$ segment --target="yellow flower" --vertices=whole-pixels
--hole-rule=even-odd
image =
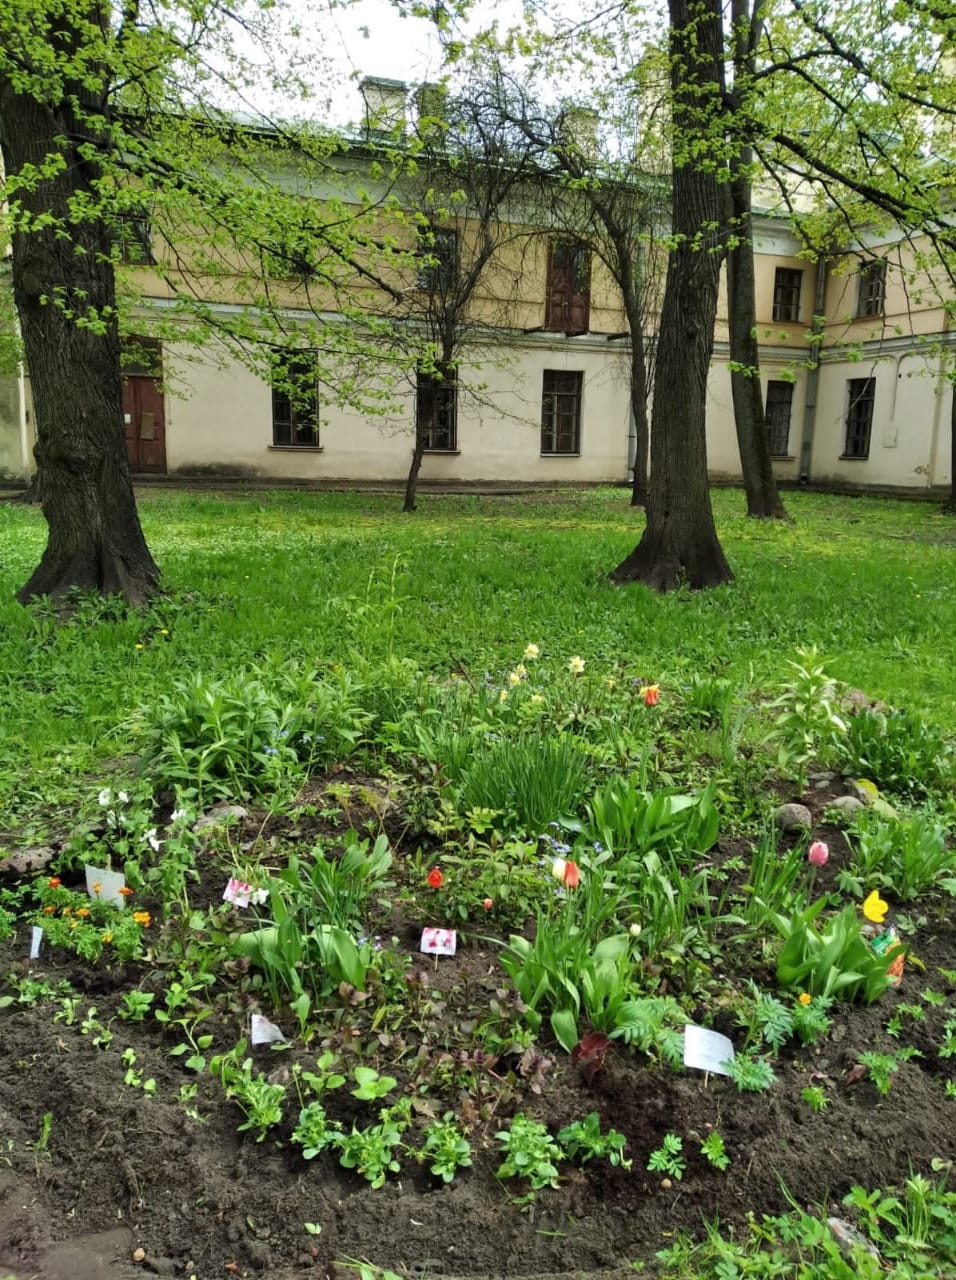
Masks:
[[[570,673],[576,675],[583,674],[585,667],[585,660],[576,654],[570,659],[568,668]]]
[[[502,689],[499,694],[499,700],[502,704],[507,701],[509,696],[508,691],[504,689]]]
[[[113,933],[110,931],[105,931],[101,936],[101,941],[105,944],[110,944],[113,940]]]
[[[866,919],[874,923],[882,924],[889,909],[887,902],[880,898],[878,891],[874,890],[868,896],[862,904],[862,911]]]
[[[521,680],[521,676],[516,670],[509,672],[508,678],[508,682],[510,686],[514,687],[520,684]]]
[[[144,649],[144,645],[142,643],[138,643],[134,645],[134,649],[137,650],[142,650]]]
[[[617,682],[614,678],[607,678],[604,682],[605,687],[609,690],[613,690],[616,686]]]
[[[85,907],[81,907],[76,909],[76,915],[84,918],[90,916],[90,910]]]
[[[168,629],[166,628],[161,628],[160,630],[160,634],[164,636],[168,636],[170,634]]]
[[[807,1006],[812,1003],[812,997],[810,993],[804,992],[798,996],[798,1002],[800,1005]]]
[[[536,693],[531,696],[530,701],[532,705],[540,705],[544,703],[544,697],[541,693]]]
[[[524,650],[523,657],[526,660],[533,660],[538,658],[540,653],[539,646],[533,643],[529,643]]]
[[[94,882],[92,886],[92,890],[94,895],[99,896],[101,892],[102,886],[101,882]]]
[[[132,913],[132,917],[135,922],[140,925],[148,928],[151,924],[151,917],[149,912],[145,911],[136,911]]]

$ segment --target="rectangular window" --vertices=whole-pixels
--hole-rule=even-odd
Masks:
[[[562,240],[551,244],[549,251],[546,288],[546,307],[545,330],[571,335],[587,333],[589,329],[589,304],[591,253],[589,246],[581,242]]]
[[[319,424],[316,359],[313,352],[281,352],[275,358],[272,391],[273,444],[282,446],[319,447]]]
[[[458,275],[459,253],[458,233],[453,229],[430,227],[419,231],[418,251],[420,259],[417,275],[417,288],[432,293],[448,294],[453,288]]]
[[[803,270],[778,267],[775,272],[772,317],[773,321],[788,322],[800,321],[800,299]]]
[[[416,415],[416,429],[420,438],[424,438],[424,448],[428,451],[455,451],[457,447],[457,387],[453,371],[448,371],[444,377],[419,372],[417,376]]]
[[[846,421],[846,438],[844,458],[866,459],[869,453],[875,397],[875,377],[848,380],[848,405]]]
[[[789,444],[793,391],[793,384],[787,381],[772,380],[767,383],[766,400],[766,423],[769,436],[770,453],[774,456],[789,457]]]
[[[110,231],[110,239],[117,252],[118,261],[128,265],[143,265],[152,263],[150,248],[150,230],[148,221],[144,216],[120,215],[113,220]]]
[[[862,266],[859,275],[859,291],[856,317],[870,317],[883,315],[885,308],[886,280],[886,260],[875,260]]]
[[[580,454],[580,429],[583,373],[545,370],[543,376],[541,454]]]

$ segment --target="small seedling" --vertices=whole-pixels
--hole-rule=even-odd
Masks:
[[[724,1064],[728,1073],[740,1092],[756,1092],[768,1090],[775,1082],[776,1077],[771,1065],[766,1059],[752,1056],[748,1054],[737,1054],[734,1059]]]
[[[452,1182],[459,1168],[471,1166],[471,1145],[459,1127],[452,1112],[446,1112],[441,1121],[436,1121],[425,1130],[425,1141],[420,1158],[430,1162],[430,1172],[447,1184]]]
[[[121,1007],[118,1012],[118,1016],[125,1020],[137,1022],[143,1021],[155,998],[155,994],[134,989],[123,994]]]
[[[730,1159],[726,1152],[725,1144],[719,1131],[713,1130],[701,1144],[701,1152],[711,1165],[722,1172],[730,1166]]]
[[[124,1083],[131,1087],[139,1088],[147,1095],[152,1096],[156,1094],[157,1087],[155,1079],[151,1077],[144,1079],[143,1073],[136,1068],[137,1056],[133,1048],[129,1047],[123,1051],[121,1060],[125,1068]]]
[[[892,1077],[899,1070],[900,1060],[897,1055],[871,1051],[860,1054],[858,1059],[859,1063],[867,1068],[868,1077],[874,1084],[878,1092],[884,1097],[889,1094],[892,1084]]]
[[[682,1140],[678,1135],[671,1133],[666,1133],[663,1139],[661,1147],[651,1153],[646,1168],[652,1172],[662,1172],[676,1180],[681,1180],[686,1166],[686,1162],[682,1155]]]
[[[801,1098],[815,1115],[823,1113],[829,1105],[830,1100],[822,1086],[807,1086],[801,1092]]]
[[[306,1222],[303,1224],[306,1232],[313,1236],[317,1236],[321,1234],[322,1230],[321,1224],[314,1222]]]
[[[352,1073],[358,1087],[350,1091],[358,1099],[373,1101],[385,1097],[397,1084],[397,1079],[387,1075],[382,1075],[373,1068],[365,1066],[357,1066]]]

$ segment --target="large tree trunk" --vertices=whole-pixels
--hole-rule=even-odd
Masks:
[[[729,336],[732,394],[735,423],[748,516],[787,520],[788,516],[779,494],[773,468],[761,386],[757,334],[754,262],[753,250],[751,185],[745,168],[752,162],[751,148],[745,148],[734,162],[729,189],[732,245],[727,259]]]
[[[648,488],[648,468],[650,431],[648,415],[648,385],[643,318],[637,305],[636,315],[628,317],[631,339],[630,401],[635,433],[635,446],[631,506],[642,506],[646,504]]]
[[[158,589],[159,573],[146,544],[137,514],[125,449],[119,343],[108,227],[102,217],[81,215],[84,199],[95,210],[97,169],[84,152],[93,140],[84,119],[97,108],[82,85],[67,86],[62,102],[53,107],[16,92],[9,82],[0,79],[0,147],[8,176],[18,175],[25,165],[40,165],[56,151],[64,155],[63,169],[15,192],[16,203],[30,222],[52,215],[56,222],[46,230],[24,229],[22,219],[13,235],[12,281],[34,401],[37,442],[34,450],[42,478],[42,509],[48,525],[48,543],[38,566],[17,597],[22,601],[41,595],[60,596],[74,588],[121,595],[134,604],[146,600]],[[70,103],[71,91],[81,106],[76,110]]]
[[[709,495],[706,456],[705,420],[707,377],[713,346],[721,256],[717,230],[722,222],[721,194],[712,161],[694,164],[695,150],[706,143],[720,91],[722,42],[720,0],[669,0],[674,123],[673,210],[672,222],[675,247],[670,251],[659,335],[651,435],[651,483],[647,499],[647,525],[640,544],[610,575],[617,581],[639,581],[661,591],[686,583],[697,589],[732,580],[732,574],[717,537]]]

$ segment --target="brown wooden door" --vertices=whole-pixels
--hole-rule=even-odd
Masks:
[[[160,380],[150,376],[132,375],[124,378],[123,399],[125,434],[129,465],[133,472],[166,473],[164,400]]]
[[[550,331],[578,334],[589,332],[590,250],[586,244],[570,241],[559,241],[550,246],[548,267],[545,328]]]

